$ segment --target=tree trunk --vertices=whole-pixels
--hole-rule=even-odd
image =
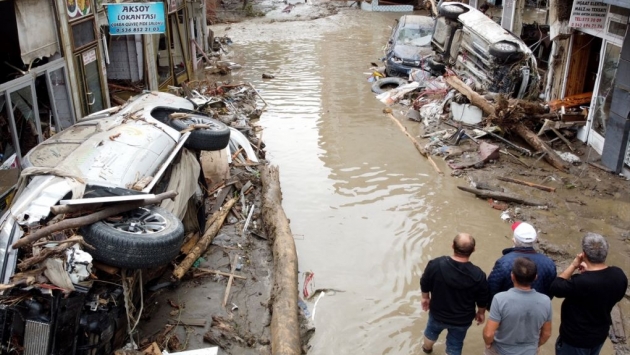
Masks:
[[[298,281],[297,276],[298,268],[297,255],[293,236],[289,225],[289,221],[281,205],[282,199],[279,177],[279,171],[277,167],[266,166],[261,169],[261,178],[263,186],[262,216],[267,234],[272,242],[272,249],[274,262],[272,295],[271,346],[273,355],[301,355],[300,329],[298,319]]]
[[[456,76],[451,75],[446,77],[446,82],[458,91],[466,96],[472,104],[482,109],[483,112],[487,115],[495,115],[495,110],[494,106],[489,103],[485,98],[473,90],[465,83]]]
[[[208,228],[197,244],[190,253],[188,253],[185,259],[177,266],[173,272],[173,277],[178,280],[181,279],[199,257],[206,251],[213,239],[217,234],[222,226],[224,221],[233,205],[237,202],[238,198],[234,197],[225,204],[222,209],[216,212],[208,220],[215,220]]]
[[[458,189],[475,194],[478,197],[486,199],[490,198],[493,199],[502,201],[519,203],[524,205],[537,206],[543,206],[547,204],[541,202],[530,200],[525,199],[518,196],[513,195],[505,193],[497,192],[486,190],[480,190],[468,187],[458,186]]]
[[[554,167],[562,171],[568,171],[568,166],[566,162],[552,149],[544,142],[533,132],[521,123],[519,123],[513,127],[513,130],[530,145],[537,150],[545,153],[544,159],[550,164]]]

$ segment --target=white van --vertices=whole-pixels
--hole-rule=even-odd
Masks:
[[[436,21],[431,43],[434,50],[443,63],[451,66],[458,75],[472,79],[477,89],[493,92],[509,94],[513,97],[534,99],[538,97],[540,91],[539,86],[540,77],[538,73],[536,60],[532,52],[522,40],[473,7],[465,4],[454,2],[445,2],[438,5],[439,15]]]

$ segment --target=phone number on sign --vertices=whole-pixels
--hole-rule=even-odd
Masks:
[[[164,30],[160,27],[128,27],[124,28],[115,28],[113,29],[113,33],[132,33],[149,32],[153,32],[155,33],[160,32],[164,32]]]

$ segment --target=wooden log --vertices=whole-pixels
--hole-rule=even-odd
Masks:
[[[482,109],[483,112],[488,115],[495,115],[495,110],[494,106],[489,103],[485,98],[476,92],[456,76],[452,75],[446,77],[446,82],[451,86],[461,93],[467,97],[472,104]]]
[[[220,229],[231,208],[232,208],[238,199],[236,196],[226,203],[221,211],[218,211],[218,215],[216,219],[212,224],[205,232],[195,247],[177,267],[173,270],[173,277],[178,280],[181,279],[194,263],[208,247]]]
[[[527,186],[539,189],[544,191],[551,192],[555,192],[556,188],[551,187],[537,184],[530,182],[525,181],[506,177],[497,177],[498,180],[515,183],[518,184]]]
[[[76,228],[94,223],[109,217],[113,216],[147,205],[157,204],[163,200],[176,197],[178,193],[174,191],[168,191],[157,195],[153,198],[125,203],[118,204],[95,213],[75,218],[65,220],[45,227],[23,237],[12,245],[12,249],[16,249],[38,240],[51,234],[51,233],[73,228]]]
[[[547,204],[541,202],[530,200],[506,193],[497,192],[485,190],[480,190],[468,187],[458,186],[458,189],[475,194],[478,198],[487,199],[489,198],[502,201],[509,202],[519,203],[524,205],[537,206],[543,206]]]
[[[530,145],[537,150],[545,153],[544,158],[549,164],[558,169],[562,171],[568,171],[568,166],[566,162],[552,149],[533,132],[521,123],[514,125],[513,130]]]
[[[426,157],[429,161],[437,173],[442,174],[443,173],[433,160],[432,158],[420,144],[414,137],[409,134],[404,126],[390,113],[387,113],[388,117],[397,124],[400,129],[412,142],[414,146],[422,156]]]
[[[72,213],[79,212],[92,212],[99,209],[104,205],[101,203],[95,203],[97,204],[81,205],[59,205],[51,206],[50,210],[55,215]]]
[[[298,355],[302,353],[300,337],[300,326],[298,320],[298,269],[297,254],[292,232],[289,225],[289,221],[282,207],[282,196],[280,185],[278,167],[265,166],[261,169],[262,191],[263,196],[262,207],[262,216],[266,232],[272,243],[273,265],[273,284],[271,298],[271,350],[273,355]]]

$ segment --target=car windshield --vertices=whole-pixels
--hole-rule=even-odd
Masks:
[[[397,42],[401,44],[408,45],[416,46],[418,47],[427,46],[430,44],[432,35],[432,28],[403,28],[398,35]]]

